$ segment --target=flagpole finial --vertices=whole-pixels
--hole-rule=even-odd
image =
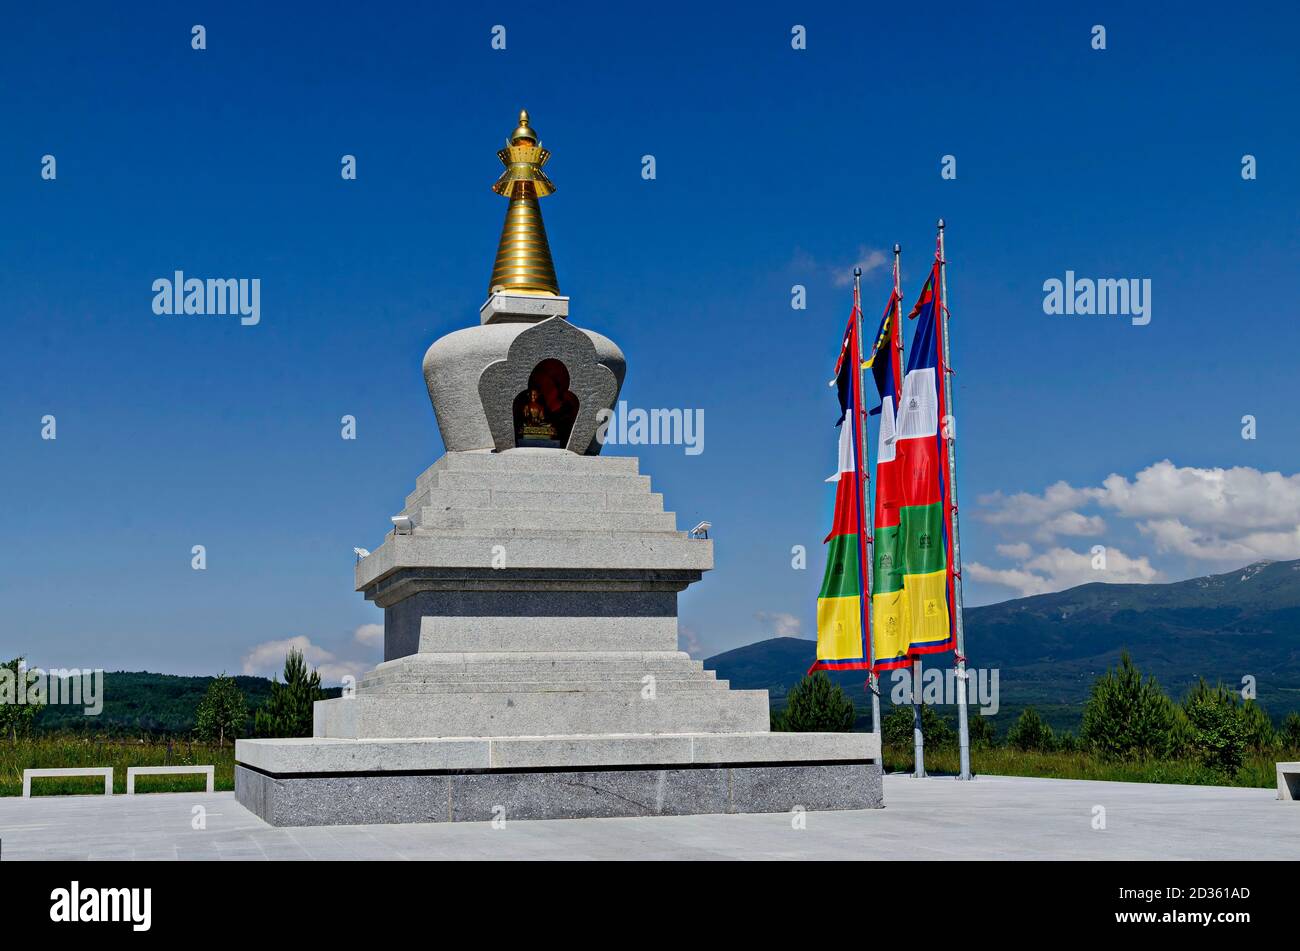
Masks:
[[[945,226],[945,222],[943,218],[938,218],[937,226],[940,231],[944,230]]]
[[[901,245],[895,242],[893,249],[893,254],[897,255],[901,254]]]
[[[853,272],[853,276],[856,278],[860,278],[862,271],[861,267],[855,265]]]

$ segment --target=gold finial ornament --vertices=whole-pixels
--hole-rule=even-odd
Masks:
[[[529,124],[529,118],[527,110],[520,110],[520,123],[510,138],[507,142],[508,146],[515,143],[515,140],[526,139],[536,144],[537,140],[536,136]]]
[[[559,296],[559,287],[537,199],[554,193],[555,187],[542,170],[551,154],[541,146],[536,133],[530,124],[527,111],[521,109],[518,126],[507,141],[506,147],[496,153],[506,168],[492,188],[496,193],[508,198],[510,202],[500,239],[489,287],[490,294],[499,292]]]

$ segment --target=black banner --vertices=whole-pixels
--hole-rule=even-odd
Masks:
[[[689,921],[742,932],[781,925],[878,932],[882,919],[896,922],[896,938],[979,940],[1000,936],[1071,938],[1100,934],[1137,935],[1142,940],[1204,936],[1216,942],[1258,929],[1281,929],[1294,921],[1294,866],[1286,863],[1030,862],[974,862],[937,866],[881,859],[833,871],[780,868],[764,863],[735,863],[723,870],[714,863],[619,863],[614,869],[595,863],[567,863],[562,873],[482,861],[432,869],[394,862],[0,863],[0,901],[9,935],[49,931],[110,932],[129,941],[157,936],[192,939],[239,930],[247,936],[301,936],[338,925],[346,935],[361,921],[367,934],[406,931],[414,924],[450,919],[490,921],[494,929],[515,922],[540,939],[545,921],[566,930],[592,915],[621,914],[631,929],[673,927],[674,908]],[[944,906],[885,913],[872,902],[889,891],[874,886],[891,881],[936,881],[946,881]],[[819,921],[816,908],[824,893],[810,883],[832,873],[856,900]]]

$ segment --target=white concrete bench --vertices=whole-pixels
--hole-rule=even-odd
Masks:
[[[1300,762],[1281,762],[1276,764],[1277,776],[1278,800],[1300,801]]]
[[[113,792],[113,767],[88,767],[86,768],[47,768],[25,769],[23,773],[23,783],[22,796],[29,799],[31,795],[31,782],[33,777],[62,777],[103,776],[105,785],[105,794],[110,796]]]
[[[214,766],[162,766],[128,767],[126,794],[135,794],[135,780],[138,775],[206,775],[206,792],[214,793]]]

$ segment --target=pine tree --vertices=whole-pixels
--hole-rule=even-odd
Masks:
[[[1106,758],[1123,759],[1148,756],[1163,757],[1175,754],[1180,743],[1180,718],[1177,706],[1163,691],[1154,677],[1144,677],[1125,651],[1117,668],[1109,670],[1095,681],[1083,712],[1080,741]]]
[[[199,737],[206,740],[217,739],[219,747],[223,746],[228,735],[233,741],[242,732],[247,719],[247,706],[245,698],[233,679],[224,673],[213,680],[195,712],[195,731]]]
[[[1258,752],[1266,752],[1276,747],[1279,738],[1267,713],[1255,700],[1249,699],[1244,701],[1240,708],[1240,715],[1248,748]]]
[[[298,649],[291,649],[286,659],[283,683],[273,677],[270,698],[255,712],[254,729],[258,737],[310,737],[313,731],[313,708],[315,702],[324,698],[319,671],[312,671],[309,675],[303,655]]]
[[[854,705],[840,687],[832,682],[823,671],[817,671],[811,676],[806,676],[790,691],[782,721],[784,730],[792,732],[846,732],[852,729],[855,719]]]

